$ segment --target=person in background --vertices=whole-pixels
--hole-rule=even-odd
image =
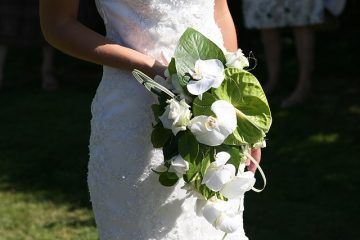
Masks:
[[[261,32],[261,36],[265,52],[268,72],[268,80],[264,87],[266,93],[271,95],[279,84],[282,46],[281,35],[281,29],[285,27],[291,27],[294,33],[297,51],[297,55],[299,66],[299,74],[297,84],[294,91],[284,100],[282,101],[281,106],[285,108],[302,103],[308,96],[311,90],[313,69],[314,65],[314,49],[315,39],[313,26],[323,22],[324,14],[324,4],[322,0],[243,0],[243,12],[245,23],[245,27],[249,29],[259,29]]]
[[[38,9],[38,1],[34,0],[1,0],[0,3],[0,90],[4,84],[4,68],[9,47],[41,47],[42,51],[42,55],[41,76],[42,80],[41,85],[43,90],[48,91],[53,91],[58,89],[58,82],[54,76],[53,65],[54,49],[44,41],[40,28]]]

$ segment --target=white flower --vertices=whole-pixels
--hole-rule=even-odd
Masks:
[[[190,93],[194,95],[200,95],[200,99],[202,94],[211,88],[218,88],[224,80],[225,76],[224,71],[224,67],[221,61],[217,59],[203,60],[200,59],[195,62],[195,70],[192,74],[193,79],[187,84],[187,88]]]
[[[239,49],[235,52],[229,52],[225,53],[226,61],[227,61],[226,66],[229,67],[233,67],[237,68],[242,69],[249,66],[249,62],[247,58],[244,55],[241,49]]]
[[[175,172],[178,177],[181,178],[189,169],[189,163],[185,160],[179,155],[177,155],[171,159],[171,165],[169,169],[170,172]]]
[[[202,198],[198,198],[196,201],[194,208],[197,216],[201,217],[202,215],[203,217],[203,212],[204,208],[207,203],[207,200],[206,200]]]
[[[202,213],[205,219],[216,228],[226,233],[230,233],[234,232],[243,225],[242,213],[233,208],[238,204],[232,201],[224,201],[214,198],[209,199],[203,208]]]
[[[174,135],[176,135],[179,131],[183,131],[187,129],[186,128],[190,121],[191,113],[189,109],[190,107],[185,101],[184,99],[179,102],[174,99],[171,99],[166,102],[170,105],[167,105],[165,111],[163,115],[159,117],[164,127],[164,128],[171,129]]]
[[[225,163],[230,159],[230,155],[226,152],[220,152],[216,155],[214,163],[213,161],[206,171],[203,179],[201,184],[204,184],[213,191],[218,192],[218,191],[224,196],[229,199],[234,199],[241,198],[247,191],[251,190],[255,183],[255,178],[253,172],[249,171],[244,172],[239,170],[237,176],[235,176],[235,169],[234,165]]]
[[[205,184],[211,190],[216,192],[220,191],[227,182],[231,181],[232,177],[233,179],[236,171],[234,165],[230,164],[226,164],[226,162],[230,159],[230,155],[228,153],[224,152],[219,152],[216,156],[215,161],[211,163],[206,172],[202,181],[202,184]]]
[[[228,136],[233,133],[237,126],[236,112],[234,107],[228,102],[223,100],[219,100],[212,103],[211,110],[215,113],[216,117],[209,116],[203,116],[205,115],[198,116],[192,119],[189,124],[190,131],[194,134],[198,142],[211,146],[216,146],[221,145]]]
[[[220,193],[229,199],[234,199],[239,198],[243,196],[245,192],[251,190],[254,185],[256,180],[255,181],[254,173],[250,171],[245,171],[247,172],[239,172],[238,176],[236,176],[230,181],[226,183],[220,191]]]

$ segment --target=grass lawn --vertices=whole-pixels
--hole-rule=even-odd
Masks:
[[[36,59],[24,66],[19,62],[32,56],[32,52],[22,54],[23,60],[13,56],[6,75],[8,88],[0,93],[0,240],[83,240],[94,240],[98,238],[91,210],[86,182],[90,112],[90,105],[100,74],[99,69],[64,57],[58,60],[57,76],[61,81],[61,90],[51,93],[45,93],[39,90],[39,80]],[[359,150],[360,91],[358,75],[344,71],[347,61],[340,69],[334,70],[334,59],[323,57],[318,67],[313,96],[304,105],[286,110],[278,108],[280,98],[290,91],[290,85],[281,89],[277,97],[270,98],[274,121],[268,140],[268,148],[263,151],[263,160],[262,165],[268,177],[268,188],[261,194],[250,192],[246,198],[245,227],[250,239],[263,240],[320,240],[353,240],[360,239],[358,227],[360,210],[359,203],[359,172],[360,167]],[[294,78],[293,61],[288,61],[286,78]],[[331,50],[332,46],[328,44],[326,48],[319,52],[320,56]],[[260,70],[259,79],[263,75]]]

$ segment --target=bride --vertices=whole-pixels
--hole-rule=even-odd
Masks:
[[[237,42],[235,29],[226,0],[97,0],[97,7],[104,21],[107,33],[105,37],[89,29],[76,20],[80,0],[40,0],[41,25],[45,38],[55,47],[68,54],[84,60],[103,65],[103,76],[98,88],[91,107],[92,112],[90,146],[90,159],[88,167],[88,184],[97,226],[101,240],[214,240],[223,238],[223,232],[215,229],[202,218],[196,216],[194,210],[194,199],[186,195],[185,190],[181,189],[182,183],[166,188],[160,185],[156,174],[151,171],[163,162],[162,150],[151,147],[150,138],[152,117],[151,106],[155,99],[131,76],[131,70],[138,69],[153,77],[163,74],[175,48],[179,37],[187,27],[195,28],[213,41],[220,47],[229,51],[237,51]],[[228,235],[226,239],[239,240],[247,239],[242,229]],[[252,154],[259,162],[260,158],[260,150],[253,150]],[[254,171],[256,167],[250,164],[247,169]]]

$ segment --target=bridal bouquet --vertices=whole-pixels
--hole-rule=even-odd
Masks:
[[[159,182],[166,187],[176,184],[181,177],[185,183],[184,188],[197,198],[195,209],[197,215],[203,217],[216,228],[226,233],[231,233],[242,227],[243,196],[245,192],[254,189],[255,178],[253,173],[245,170],[245,161],[249,159],[257,164],[248,152],[252,148],[265,146],[265,137],[270,127],[272,119],[268,103],[260,84],[254,75],[243,69],[249,66],[249,62],[240,49],[236,52],[225,52],[210,40],[194,29],[188,28],[180,38],[173,57],[165,74],[167,84],[160,84],[158,79],[153,80],[138,70],[133,71],[133,76],[147,88],[158,95],[158,104],[153,105],[152,109],[156,120],[151,138],[154,148],[163,148],[164,160],[163,165],[153,171],[159,174]]]

